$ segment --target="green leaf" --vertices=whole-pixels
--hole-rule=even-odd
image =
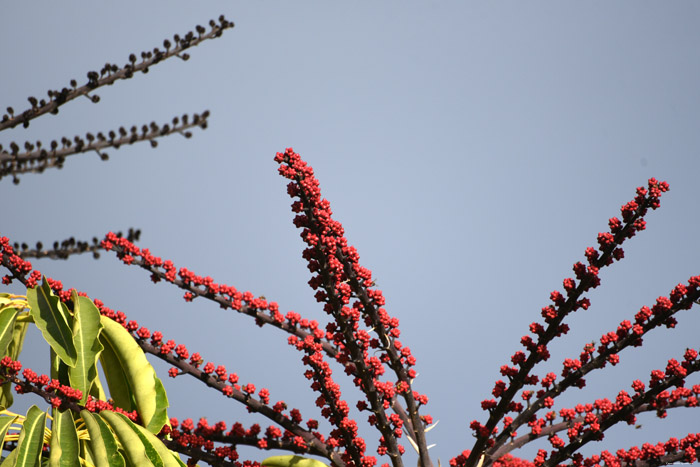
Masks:
[[[154,369],[153,374],[155,379],[156,393],[156,411],[146,427],[151,433],[155,434],[159,433],[165,424],[169,423],[169,418],[167,414],[167,409],[169,405],[166,392],[161,380],[157,376]]]
[[[16,316],[19,311],[17,308],[7,307],[0,310],[0,354],[4,356],[13,338]]]
[[[187,466],[180,458],[178,453],[171,451],[170,452],[177,463],[178,466],[181,467],[187,467]]]
[[[29,323],[25,322],[19,322],[18,318],[15,321],[12,340],[9,345],[5,354],[13,360],[18,360],[20,354],[22,349],[24,340]],[[0,408],[6,409],[12,406],[13,402],[12,387],[12,383],[7,383],[0,386]]]
[[[328,467],[327,464],[317,460],[296,455],[281,455],[269,457],[262,461],[261,465],[265,467]]]
[[[141,433],[129,419],[121,414],[109,411],[102,411],[99,416],[103,418],[110,426],[116,435],[126,454],[128,461],[132,463],[135,467],[163,467],[164,465],[162,460],[153,446]]]
[[[136,406],[131,388],[125,370],[119,357],[110,340],[105,337],[104,331],[100,336],[100,341],[103,346],[103,350],[100,356],[100,361],[110,394],[116,405],[127,411],[135,410]]]
[[[24,340],[29,323],[24,321],[20,322],[20,318],[26,313],[22,313],[16,317],[15,323],[13,331],[13,336],[12,340],[8,346],[6,355],[10,356],[10,358],[17,361],[21,353],[23,346]]]
[[[149,442],[155,448],[163,462],[164,467],[180,467],[180,465],[184,465],[180,459],[178,454],[171,451],[165,445],[157,436],[145,428],[132,422],[131,424],[139,433],[142,439]]]
[[[81,465],[92,466],[97,466],[97,463],[92,453],[92,451],[87,440],[83,439],[79,439],[80,449]]]
[[[51,451],[48,463],[50,467],[72,467],[80,465],[79,456],[80,449],[76,427],[71,411],[67,410],[62,411],[54,410],[53,416],[52,431],[50,447]]]
[[[69,385],[69,368],[58,356],[51,347],[50,352],[51,367],[50,374],[50,378],[58,380],[62,384]]]
[[[15,467],[16,465],[16,460],[18,452],[18,450],[14,449],[3,461],[0,465],[0,467]]]
[[[39,465],[41,453],[43,445],[46,413],[40,410],[37,406],[33,405],[28,411],[21,430],[16,451],[18,451],[16,465],[24,467],[33,467]]]
[[[4,439],[10,427],[15,421],[18,418],[15,416],[10,416],[2,415],[0,418],[0,446],[4,446]]]
[[[105,348],[104,355],[110,345],[117,362],[111,362],[120,366],[128,387],[129,393],[135,403],[136,409],[144,425],[153,433],[158,433],[167,420],[166,410],[168,406],[167,397],[160,381],[157,377],[153,368],[147,360],[144,352],[131,335],[123,326],[106,317],[102,316],[103,329],[100,338]],[[115,392],[107,372],[112,368],[106,368],[103,360],[103,369],[107,378],[111,396],[116,401]],[[124,381],[116,381],[122,386]],[[126,410],[126,406],[116,403]],[[118,371],[115,376],[119,376]]]
[[[95,463],[95,467],[125,467],[125,460],[119,452],[119,448],[117,441],[109,427],[103,419],[86,410],[82,410],[80,414],[87,428],[90,437],[89,444]]]
[[[52,292],[45,278],[42,285],[27,289],[27,300],[30,305],[30,312],[36,325],[41,331],[44,337],[64,363],[72,368],[76,365],[77,353],[73,341],[71,329],[69,325],[70,316],[64,304]]]
[[[72,297],[74,308],[72,332],[73,340],[77,353],[76,365],[69,370],[70,385],[74,388],[82,391],[83,396],[80,403],[84,404],[87,400],[92,384],[97,378],[97,370],[96,363],[99,355],[104,348],[98,339],[102,327],[99,310],[89,298],[80,296],[74,291]]]
[[[94,399],[103,400],[107,400],[107,397],[105,393],[103,388],[102,383],[98,374],[96,378],[93,381],[89,393]]]

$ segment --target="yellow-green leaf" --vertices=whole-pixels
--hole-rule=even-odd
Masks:
[[[328,467],[327,464],[317,460],[296,455],[281,455],[269,457],[262,461],[261,465],[265,467]]]
[[[137,430],[133,428],[134,424],[126,417],[120,414],[109,411],[102,411],[99,416],[105,420],[111,427],[123,448],[127,458],[135,467],[162,467],[163,463],[154,447],[148,441],[144,442],[144,439]]]
[[[4,439],[6,435],[8,430],[12,424],[18,418],[15,416],[10,416],[2,415],[0,418],[0,446],[4,446]]]
[[[50,349],[51,367],[50,375],[52,379],[56,379],[62,384],[69,385],[69,368],[56,354],[53,349]]]
[[[133,398],[138,413],[144,425],[152,432],[158,433],[167,419],[166,411],[168,404],[167,398],[160,382],[156,376],[153,368],[147,360],[144,352],[127,330],[119,324],[106,317],[102,316],[103,329],[100,338],[105,348],[104,355],[109,345],[123,371],[130,393]],[[111,382],[107,374],[110,369],[106,368],[103,360],[103,369],[107,378],[111,396],[117,401]]]
[[[135,409],[136,405],[130,385],[124,368],[122,362],[113,346],[112,342],[107,338],[104,332],[100,334],[100,341],[103,346],[103,350],[100,356],[100,361],[110,394],[116,405],[127,411],[131,411]]]
[[[120,453],[117,441],[107,424],[99,417],[86,410],[82,410],[81,415],[90,436],[89,445],[92,455],[96,467],[124,467],[125,463],[124,459]]]
[[[62,411],[54,410],[50,448],[49,467],[74,467],[80,464],[79,457],[80,449],[76,427],[71,411],[67,410]]]
[[[76,365],[70,368],[69,373],[70,384],[73,388],[81,390],[83,395],[81,404],[85,403],[92,385],[97,377],[97,371],[96,362],[103,348],[98,339],[102,326],[99,311],[92,301],[86,297],[79,296],[73,291],[72,299],[74,307],[72,333],[77,355]]]
[[[44,278],[42,285],[27,289],[27,300],[30,306],[30,312],[36,325],[40,330],[46,340],[65,364],[71,367],[76,365],[77,353],[73,341],[71,329],[69,322],[71,318],[64,304],[60,302],[59,298],[53,294],[49,285]]]
[[[16,316],[19,311],[17,308],[9,307],[4,307],[0,313],[0,354],[4,356],[13,338]]]
[[[97,462],[95,460],[88,442],[86,439],[79,439],[80,448],[81,464],[87,467],[97,467]]]
[[[142,440],[148,441],[155,448],[163,462],[164,467],[180,467],[180,465],[184,465],[177,454],[169,450],[161,440],[147,429],[137,424],[131,423],[132,426],[140,433]]]
[[[34,405],[28,411],[21,430],[16,450],[18,451],[16,461],[16,466],[29,467],[33,467],[39,465],[43,443],[46,414]]]
[[[180,458],[178,453],[174,452],[171,451],[171,454],[177,463],[178,466],[181,467],[187,467],[187,466]]]
[[[13,360],[18,360],[19,356],[21,352],[28,325],[28,322],[20,322],[17,318],[15,321],[12,340],[9,345],[5,354]],[[12,384],[8,382],[0,386],[0,408],[7,409],[12,406],[13,402],[12,387],[11,389]]]
[[[10,342],[5,355],[7,355],[14,360],[18,360],[19,356],[21,353],[23,346],[24,340],[29,323],[28,322],[20,321],[20,318],[26,313],[22,313],[16,317],[13,332],[13,337],[11,342]]]
[[[102,383],[98,374],[96,378],[93,381],[89,393],[93,398],[100,400],[106,400],[107,398],[103,388]]]
[[[167,398],[167,394],[161,380],[157,376],[154,369],[153,374],[155,379],[156,399],[156,410],[153,416],[146,426],[149,431],[154,434],[160,433],[161,430],[165,424],[169,423],[169,418],[167,414],[167,409],[169,405],[169,402]]]
[[[18,450],[14,449],[3,461],[0,465],[0,467],[15,467],[16,465],[16,460],[18,452]]]

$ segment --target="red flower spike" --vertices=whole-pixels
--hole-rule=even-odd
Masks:
[[[338,399],[339,389],[332,381],[319,346],[320,339],[334,340],[338,348],[336,360],[346,365],[346,371],[360,388],[374,384],[379,388],[381,407],[389,408],[388,394],[408,394],[419,404],[428,400],[410,389],[407,378],[415,376],[406,369],[415,362],[408,347],[403,347],[395,340],[399,333],[396,324],[385,318],[384,299],[380,291],[372,290],[371,273],[357,264],[359,257],[355,249],[347,244],[340,224],[332,220],[329,202],[322,199],[312,170],[289,149],[278,159],[286,164],[279,171],[293,180],[288,189],[289,195],[301,197],[293,209],[303,216],[305,230],[302,235],[310,246],[305,253],[311,271],[317,274],[311,284],[325,294],[318,296],[325,301],[324,309],[338,319],[334,313],[344,320],[332,331],[302,335],[294,334],[290,342],[305,354],[304,362],[312,366],[312,387],[325,393],[319,399],[325,415],[339,427],[328,439],[328,446],[353,446],[364,453],[364,441],[356,436],[350,439],[339,431],[344,428],[352,435],[356,429],[355,422],[347,419],[346,403]],[[530,355],[519,352],[512,362],[521,367],[501,369],[511,380],[510,387],[504,383],[494,386],[494,394],[505,399],[494,406],[495,401],[485,401],[490,408],[502,407],[521,412],[523,407],[508,400],[523,384],[536,384],[540,380],[531,372],[531,364],[548,357],[547,346],[552,337],[565,334],[569,328],[560,321],[570,312],[590,305],[579,293],[599,285],[598,269],[624,256],[619,244],[645,227],[642,217],[648,208],[657,209],[659,195],[669,187],[651,178],[648,190],[640,188],[634,201],[622,207],[624,224],[617,218],[610,219],[610,234],[601,234],[601,249],[588,256],[590,267],[575,267],[577,283],[572,279],[564,280],[565,299],[558,291],[551,295],[555,305],[543,309],[544,326],[536,331],[537,343],[530,336],[522,341]],[[689,306],[698,284],[689,283],[689,288],[680,285],[673,290],[667,303],[660,298],[649,315],[633,325],[623,322],[615,332],[605,334],[598,349],[593,345],[583,351],[577,364],[567,370],[571,372],[555,386],[555,375],[544,377],[541,385],[547,390],[538,390],[533,406],[551,407],[550,387],[566,385],[582,386],[586,383],[575,372],[586,373],[586,365],[606,361],[616,364],[618,346],[641,344],[641,336],[652,327],[661,324],[671,327],[675,325],[674,311]],[[613,413],[616,406],[627,406],[637,399],[621,391],[614,402],[604,399],[583,408],[587,424],[580,428],[589,432],[602,431],[603,418],[592,414],[593,406],[604,416]],[[683,377],[694,368],[695,354],[687,354],[682,363],[670,359],[665,372],[652,372],[652,386],[664,385]],[[200,277],[185,268],[178,269],[164,261],[163,270],[168,274],[179,275],[184,284],[200,287],[201,293],[218,293],[219,289],[210,277]],[[664,407],[675,401],[697,399],[688,388],[678,387],[672,391],[663,390],[651,402],[661,415],[665,415]],[[118,239],[109,239],[110,247],[123,250],[117,253],[123,262],[161,265],[160,259],[151,258],[149,251],[113,245]],[[252,311],[269,306],[267,300],[236,292],[227,298],[226,306],[245,307]],[[174,348],[179,359],[187,359],[187,350],[170,341],[163,344],[162,334],[156,332],[151,342],[162,355],[172,358]],[[483,447],[495,446],[498,429],[489,422],[477,430]],[[389,386],[377,386],[374,378],[383,372],[384,364],[397,372],[398,380]],[[100,307],[100,312],[120,323],[133,332],[139,327],[127,321],[123,313]],[[79,397],[71,388],[57,386],[53,390],[69,399]],[[533,432],[555,417],[550,411],[545,418],[534,417]],[[380,338],[364,339],[362,324],[378,331]],[[279,324],[285,320],[279,312],[270,308],[266,317]],[[401,436],[400,418],[387,417],[394,427],[393,436]],[[61,299],[67,300],[70,293],[58,283],[52,285]],[[287,431],[284,438],[296,441],[299,447],[305,446],[305,440]],[[303,319],[295,318],[291,325],[303,329],[311,328]],[[677,449],[679,444],[673,439],[663,445],[666,451]],[[345,451],[343,459],[357,463],[358,457]],[[36,375],[28,371],[23,374],[28,382],[38,380]],[[142,327],[137,334],[140,339],[148,338],[149,331]],[[370,347],[381,354],[373,360],[366,353]],[[571,458],[575,466],[583,463],[583,457],[575,454]],[[218,378],[225,378],[226,372],[220,366],[215,369]],[[374,464],[367,456],[360,454],[359,462]],[[558,449],[560,442],[552,434],[549,441]],[[211,440],[204,440],[202,445],[212,450]],[[335,402],[342,417],[330,409]],[[612,459],[604,453],[594,461]],[[362,379],[363,364],[370,377]],[[263,399],[268,395],[263,388],[258,395]],[[199,423],[198,430],[207,430],[207,425]],[[539,452],[537,458],[547,459],[546,453]],[[193,356],[193,366],[203,363]],[[266,323],[258,314],[255,319],[262,324]],[[352,347],[349,329],[357,347]],[[474,464],[473,459],[464,458],[465,463]],[[204,367],[212,374],[211,363]],[[376,312],[379,322],[369,314]],[[222,391],[234,391],[232,385]],[[505,436],[510,437],[515,431],[509,431]],[[188,290],[192,297],[200,295]]]

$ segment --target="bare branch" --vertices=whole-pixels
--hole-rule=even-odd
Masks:
[[[18,244],[20,243],[14,242],[13,247],[18,256],[24,259],[33,258],[41,258],[60,259],[67,260],[71,255],[87,253],[92,253],[95,259],[99,258],[99,251],[104,249],[99,240],[95,237],[92,238],[92,244],[86,241],[75,240],[74,236],[60,242],[54,241],[52,249],[44,249],[42,242],[37,242],[34,249],[30,249],[26,243]],[[140,229],[135,229],[129,228],[126,238],[131,242],[138,241],[141,233]],[[122,232],[117,232],[117,237],[122,237]]]
[[[158,125],[154,122],[144,124],[139,128],[133,125],[128,132],[124,127],[120,127],[117,131],[111,130],[106,135],[99,131],[96,136],[88,132],[84,139],[76,135],[72,140],[66,137],[61,138],[61,148],[56,140],[52,141],[47,149],[39,140],[35,143],[24,142],[25,151],[20,153],[20,145],[11,141],[8,153],[0,144],[0,179],[4,176],[12,175],[14,184],[20,183],[17,174],[24,173],[41,173],[47,168],[62,168],[66,157],[73,155],[94,151],[104,161],[108,160],[108,154],[103,152],[105,148],[112,147],[116,149],[123,145],[149,141],[154,149],[157,145],[156,139],[176,133],[180,134],[189,139],[192,135],[189,129],[196,127],[206,130],[208,123],[209,111],[205,111],[201,114],[193,114],[191,118],[185,113],[182,118],[174,117],[171,124]]]
[[[176,286],[188,293],[186,300],[190,301],[199,297],[215,302],[223,309],[233,309],[240,313],[253,317],[259,326],[270,325],[282,330],[303,340],[314,333],[304,329],[288,319],[281,319],[273,313],[267,313],[262,309],[246,304],[235,305],[235,300],[225,291],[229,286],[218,284],[201,285],[196,282],[182,277],[178,279],[174,273],[175,267],[171,264],[171,269],[164,267],[167,262],[155,257],[146,249],[140,250],[125,239],[118,239],[109,233],[104,240],[110,243],[109,249],[115,252],[118,258],[127,265],[138,266],[151,273],[151,279],[155,282],[164,281]],[[337,347],[327,339],[323,338],[321,344],[324,351],[329,357],[335,359],[338,353]],[[181,267],[180,272],[187,271]],[[128,261],[124,260],[128,257]]]
[[[18,114],[10,107],[0,121],[0,131],[22,124],[26,128],[31,120],[47,113],[57,114],[60,106],[80,96],[85,96],[95,103],[99,101],[99,95],[88,95],[92,91],[103,86],[113,84],[117,81],[130,78],[137,72],[147,73],[150,67],[171,57],[176,56],[184,60],[188,59],[189,55],[183,52],[187,49],[198,45],[203,41],[219,37],[225,29],[234,28],[234,23],[227,20],[221,15],[217,24],[213,19],[209,23],[211,30],[207,33],[205,28],[199,25],[196,28],[197,33],[190,31],[182,37],[176,34],[173,38],[174,45],[167,39],[162,43],[165,50],[155,49],[141,53],[141,62],[137,64],[137,58],[135,54],[129,55],[129,62],[121,67],[114,64],[106,63],[99,73],[95,71],[87,72],[88,82],[79,88],[75,79],[70,81],[71,88],[64,87],[61,91],[53,90],[48,91],[49,102],[43,99],[38,100],[34,97],[28,97],[31,108]]]

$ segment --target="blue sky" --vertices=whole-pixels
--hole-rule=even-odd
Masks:
[[[198,273],[279,302],[282,311],[294,310],[309,318],[325,319],[310,290],[298,232],[294,229],[284,180],[277,175],[274,153],[292,145],[315,169],[325,196],[387,298],[387,309],[401,320],[402,339],[418,358],[416,388],[431,397],[427,412],[441,421],[429,438],[443,463],[472,445],[468,421],[485,418],[479,406],[533,320],[596,236],[652,175],[671,184],[660,209],[647,216],[648,230],[629,242],[624,260],[602,273],[602,286],[588,295],[594,306],[570,319],[571,333],[552,347],[552,358],[541,371],[560,371],[562,359],[578,355],[582,347],[700,271],[697,206],[700,165],[700,28],[700,6],[693,2],[397,2],[342,4],[315,2],[190,2],[105,4],[38,2],[5,4],[0,15],[0,104],[24,111],[29,96],[44,97],[46,90],[60,88],[109,61],[123,65],[130,53],[148,50],[223,13],[237,27],[191,51],[190,61],[168,60],[145,74],[100,90],[98,106],[83,98],[62,107],[59,114],[34,120],[29,128],[2,132],[0,143],[53,139],[154,121],[163,123],[180,114],[211,110],[209,129],[187,140],[176,135],[160,141],[157,150],[142,144],[109,151],[109,163],[90,153],[68,159],[63,170],[23,176],[18,187],[5,178],[0,184],[3,213],[0,234],[25,243],[97,236],[134,226],[143,230],[140,245]],[[301,410],[305,417],[318,417],[297,352],[286,345],[286,336],[200,300],[187,305],[176,288],[151,284],[145,271],[125,267],[107,253],[98,261],[78,256],[67,262],[35,261],[41,271],[75,287],[226,368]],[[590,385],[563,405],[613,396],[696,343],[698,318],[692,310],[680,316],[678,329],[651,334],[643,348],[621,354],[622,364],[587,379]],[[183,378],[169,380],[165,367],[154,361],[166,384],[174,417],[253,422],[245,410]],[[698,431],[697,416],[684,408],[670,412],[666,421],[641,416],[642,429],[616,428],[588,452],[657,441]],[[40,369],[49,354],[36,333],[22,356],[23,363]],[[371,445],[379,435],[365,428],[363,433]]]

